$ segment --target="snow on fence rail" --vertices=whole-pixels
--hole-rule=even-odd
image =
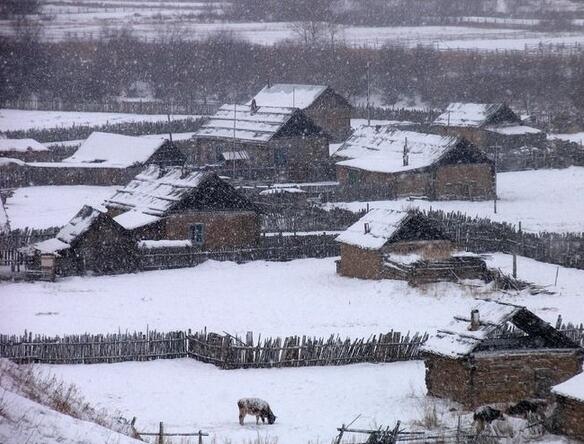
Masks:
[[[427,334],[391,332],[372,336],[368,339],[342,339],[338,336],[333,335],[326,339],[306,336],[292,336],[284,338],[268,338],[254,342],[252,332],[248,333],[246,342],[235,336],[204,331],[193,333],[184,331],[160,332],[155,331],[111,334],[107,335],[95,334],[71,335],[60,337],[35,336],[26,332],[22,335],[0,335],[0,357],[7,358],[19,364],[32,363],[71,364],[111,363],[127,361],[145,361],[157,359],[168,359],[189,357],[204,362],[213,364],[223,369],[316,366],[342,365],[360,362],[389,362],[419,359],[419,346],[428,338]]]

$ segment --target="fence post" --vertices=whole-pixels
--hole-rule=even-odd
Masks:
[[[202,444],[203,442],[202,434],[201,430],[199,430],[198,435],[198,444]]]
[[[159,424],[159,429],[158,444],[164,444],[164,433],[163,428],[163,424],[162,420]]]

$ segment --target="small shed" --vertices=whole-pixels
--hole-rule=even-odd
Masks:
[[[41,258],[49,256],[53,257],[54,274],[61,275],[73,275],[89,273],[108,274],[132,271],[136,269],[135,244],[124,228],[105,213],[86,205],[59,231],[55,237],[24,248],[20,250],[28,256],[33,269],[41,269]]]
[[[228,104],[223,106],[194,134],[192,146],[188,150],[189,163],[201,166],[210,165],[222,167],[225,174],[251,178],[279,178],[303,181],[322,178],[323,164],[328,163],[328,140],[324,131],[299,108]]]
[[[0,157],[5,158],[16,159],[27,162],[44,161],[49,161],[51,157],[51,152],[47,147],[33,139],[14,139],[0,138]]]
[[[538,129],[523,125],[520,117],[504,103],[483,104],[479,103],[451,103],[442,114],[437,117],[433,124],[442,135],[453,135],[466,138],[482,149],[498,146],[500,150],[507,150],[524,146],[538,145],[545,141],[547,135]]]
[[[406,280],[412,285],[424,283],[442,281],[455,281],[461,279],[480,279],[485,276],[486,264],[479,256],[470,253],[458,251],[451,239],[443,232],[439,224],[418,211],[403,212],[386,209],[373,209],[335,239],[341,243],[341,257],[336,271],[343,276],[367,279],[393,279]]]
[[[552,392],[555,398],[556,403],[553,418],[553,424],[554,432],[566,435],[580,440],[584,439],[584,372],[560,384],[553,387]]]
[[[349,139],[333,154],[337,161],[337,177],[342,187],[348,191],[358,193],[355,197],[374,199],[388,199],[412,196],[424,196],[434,200],[442,199],[471,200],[493,199],[496,191],[494,164],[485,155],[467,140],[455,137],[400,130],[390,126],[369,126],[365,125],[357,129]]]
[[[214,250],[255,246],[259,243],[260,231],[260,217],[256,206],[229,184],[212,172],[192,171],[178,167],[163,168],[156,165],[152,165],[139,174],[126,186],[119,190],[104,203],[113,219],[130,232],[135,240],[189,240],[192,245],[204,250]]]
[[[94,132],[85,140],[73,155],[60,162],[39,162],[27,163],[32,184],[74,185],[78,184],[97,185],[125,185],[140,171],[147,165],[154,164],[165,166],[184,164],[185,158],[181,151],[169,141],[162,137],[156,138],[127,136],[118,134]]]
[[[278,83],[265,86],[253,99],[258,106],[270,106],[299,108],[331,137],[331,142],[342,142],[351,134],[351,116],[353,107],[346,98],[334,91],[330,86],[322,85],[292,84]],[[251,105],[252,101],[247,104]]]
[[[425,357],[426,371],[426,384],[429,395],[451,399],[472,408],[489,403],[515,402],[531,398],[547,398],[551,396],[551,387],[567,380],[582,371],[582,349],[568,337],[523,306],[489,300],[479,300],[467,314],[456,315],[450,323],[428,339],[421,349]]]

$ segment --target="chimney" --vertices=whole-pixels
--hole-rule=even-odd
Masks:
[[[367,223],[364,223],[364,233],[367,234],[370,232],[370,227],[369,223],[365,222]]]
[[[480,316],[479,311],[478,309],[474,309],[472,310],[471,311],[471,317],[470,326],[469,330],[474,331],[478,330],[480,327]]]
[[[252,99],[250,107],[250,112],[252,115],[256,113],[258,111],[258,107],[255,99]]]

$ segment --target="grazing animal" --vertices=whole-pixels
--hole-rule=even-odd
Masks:
[[[498,419],[504,420],[505,418],[501,410],[495,409],[489,406],[483,406],[478,409],[474,412],[473,419],[477,425],[477,429],[480,431],[484,430],[486,424],[489,424]]]
[[[540,414],[546,406],[546,402],[541,400],[537,401],[527,400],[522,400],[517,403],[509,407],[506,412],[507,414],[515,416],[521,416],[525,417],[529,414]]]
[[[237,403],[239,410],[239,419],[240,425],[244,425],[244,419],[246,415],[256,416],[256,424],[258,424],[261,417],[262,423],[264,423],[267,418],[269,424],[274,424],[276,418],[267,402],[258,398],[242,398]]]

